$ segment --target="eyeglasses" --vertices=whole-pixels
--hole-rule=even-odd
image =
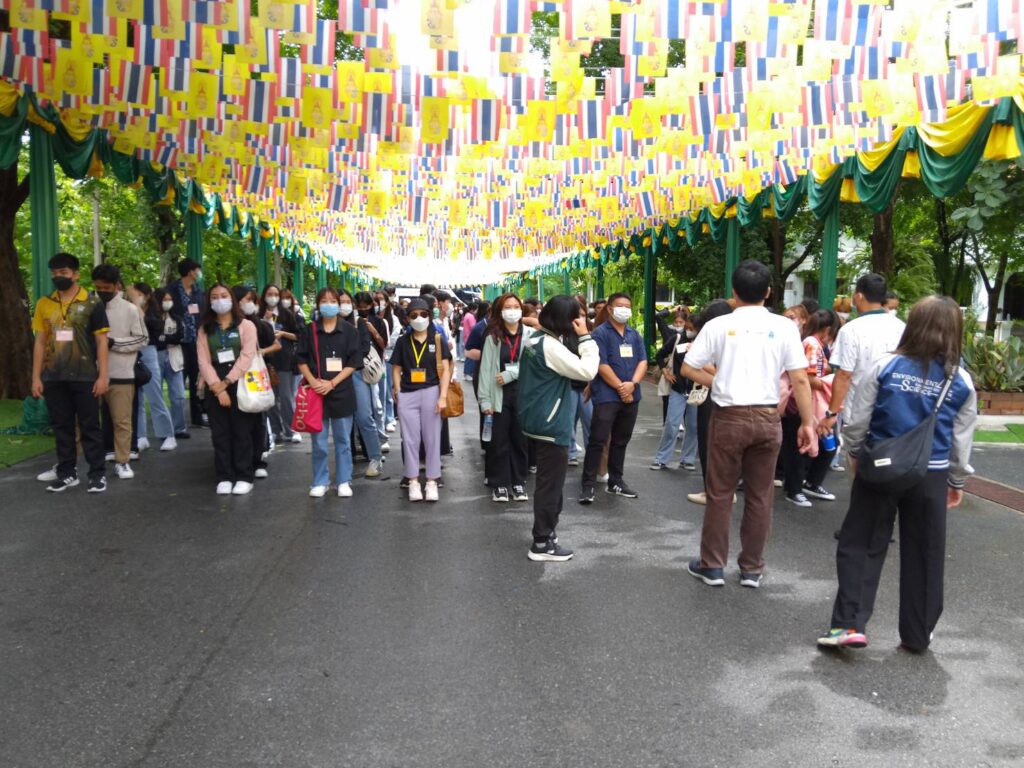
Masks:
[[[408,314],[409,319],[424,318],[428,317],[427,313],[420,311],[416,311]]]

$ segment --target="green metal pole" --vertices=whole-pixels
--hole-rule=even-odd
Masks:
[[[301,305],[305,305],[304,286],[304,264],[300,256],[296,255],[294,259],[293,280],[293,293],[297,302]]]
[[[48,261],[59,249],[59,237],[54,154],[49,134],[38,124],[29,123],[30,147],[30,223],[32,258],[32,293],[34,302],[51,291],[51,280]]]
[[[565,295],[572,295],[572,290],[571,283],[570,274],[567,268],[563,275],[563,291]]]
[[[542,274],[538,274],[538,298],[541,303],[545,302],[544,301],[544,283]]]
[[[825,217],[822,245],[822,253],[819,277],[819,303],[822,308],[831,308],[835,300],[839,243],[839,205],[838,200]]]
[[[655,316],[656,268],[653,241],[652,246],[644,256],[644,311],[643,315],[644,323],[644,335],[645,343],[649,346],[655,342]]]
[[[596,273],[595,300],[601,300],[605,298],[604,279],[604,266],[603,262],[599,260],[596,269]]]
[[[322,261],[317,268],[316,280],[317,292],[327,286],[327,270]]]
[[[256,248],[256,277],[257,291],[262,294],[262,292],[268,283],[269,279],[269,238],[264,237],[262,231],[258,230],[256,234],[257,239]]]
[[[740,237],[739,222],[738,218],[734,217],[727,220],[726,247],[725,278],[725,285],[724,298],[731,298],[733,293],[732,286],[732,275],[740,261]]]
[[[203,232],[205,228],[205,214],[196,213],[191,210],[187,210],[185,214],[186,236],[186,256],[201,265],[203,262]]]

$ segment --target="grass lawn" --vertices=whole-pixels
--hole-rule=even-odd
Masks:
[[[17,463],[55,449],[53,436],[23,435],[0,435],[0,468],[5,468]],[[22,409],[22,402],[14,400],[0,400],[0,429],[17,426],[21,423]]]
[[[998,431],[976,430],[974,438],[976,442],[1005,443],[1024,443],[1024,424],[1008,424],[1006,431]]]

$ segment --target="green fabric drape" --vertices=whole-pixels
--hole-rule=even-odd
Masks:
[[[28,99],[20,98],[16,103],[13,113],[9,116],[0,115],[0,168],[6,169],[17,162],[22,145],[22,137],[24,133],[28,108]]]
[[[903,172],[907,152],[916,146],[916,135],[908,129],[900,138],[896,147],[874,171],[868,171],[858,158],[856,171],[853,175],[855,190],[860,201],[876,214],[883,212],[888,206],[895,194]]]
[[[327,275],[327,270],[325,265],[322,263],[317,266],[316,275],[316,287],[318,292],[325,287],[327,287],[328,282]]]
[[[595,289],[595,298],[604,298],[605,294],[604,283],[604,268],[603,263],[599,260],[596,268]]]
[[[188,210],[185,213],[186,249],[186,257],[193,260],[199,264],[203,264],[203,231],[205,228],[205,219],[204,215]]]
[[[29,123],[30,148],[30,181],[31,229],[33,300],[37,300],[50,291],[51,279],[48,264],[49,260],[59,249],[58,216],[53,146],[46,131],[39,124]]]
[[[993,123],[993,111],[989,109],[983,120],[962,151],[955,155],[943,156],[926,145],[914,131],[921,168],[921,179],[935,197],[944,198],[954,195],[964,188],[971,174],[982,158]]]
[[[822,245],[821,263],[819,274],[819,304],[824,308],[831,308],[835,298],[836,289],[839,245],[839,206],[837,203],[828,213],[825,218]]]
[[[304,283],[304,265],[301,259],[295,258],[293,264],[293,281],[292,290],[295,297],[299,304],[305,304]]]
[[[732,283],[732,275],[740,261],[740,224],[737,218],[730,218],[727,223],[725,277],[725,287],[724,296],[731,297],[733,292]]]
[[[263,237],[258,231],[256,234],[256,279],[257,289],[261,294],[269,281],[269,238]]]
[[[644,339],[647,346],[655,343],[655,325],[656,269],[655,255],[652,242],[652,248],[647,251],[644,256],[644,275],[643,279],[644,303],[644,311],[643,315],[644,323]]]

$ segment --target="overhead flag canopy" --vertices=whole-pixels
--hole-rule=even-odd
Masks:
[[[877,203],[901,175],[920,175],[936,195],[955,190],[968,157],[1017,156],[1021,60],[1017,52],[1024,22],[1020,0],[932,1],[829,0],[680,2],[676,0],[338,0],[336,18],[321,18],[332,2],[269,0],[9,0],[8,28],[0,33],[0,117],[0,164],[9,163],[21,140],[11,120],[41,118],[66,145],[54,154],[77,153],[81,173],[114,163],[127,180],[141,179],[170,203],[169,187],[206,215],[260,226],[267,235],[333,265],[358,264],[386,279],[431,273],[438,261],[463,282],[497,282],[501,274],[577,264],[615,248],[720,230],[716,223],[728,214],[749,221],[752,209],[773,215],[799,192],[821,214],[823,196]]]

